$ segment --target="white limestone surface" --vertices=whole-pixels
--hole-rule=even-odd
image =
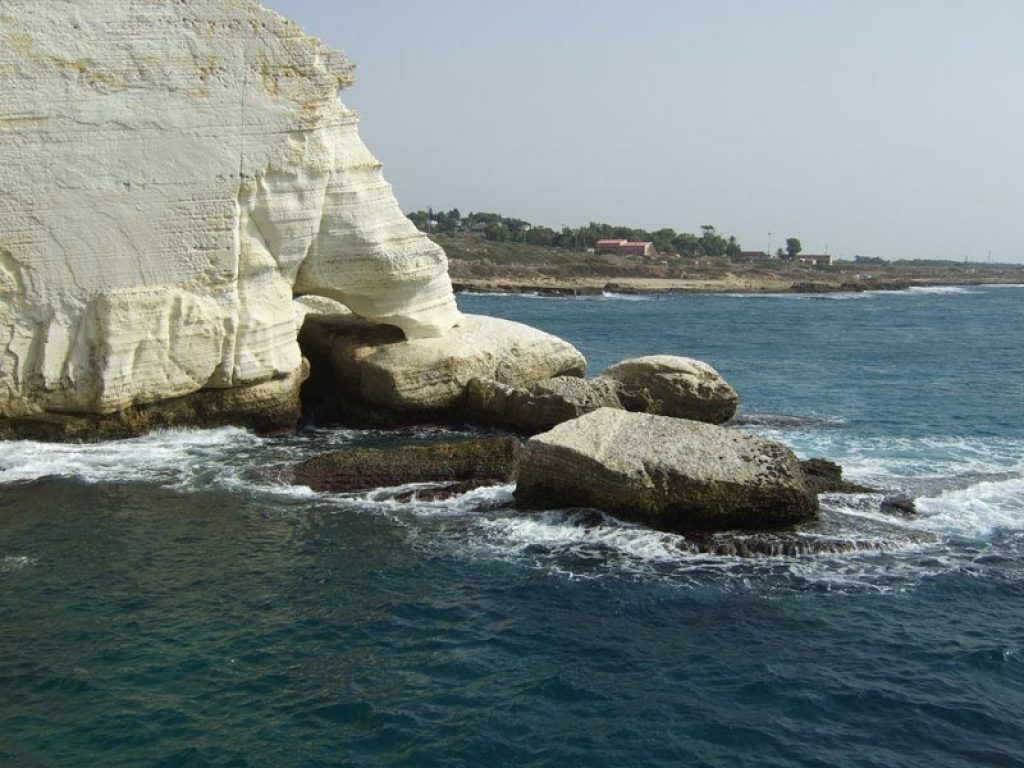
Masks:
[[[233,387],[291,375],[301,367],[292,294],[316,294],[336,300],[368,319],[399,326],[408,337],[441,336],[458,320],[444,254],[403,216],[375,158],[357,136],[357,117],[338,100],[337,92],[353,80],[346,58],[253,0],[1,0],[0,5],[0,417],[30,416],[41,411],[100,414],[211,388]]]

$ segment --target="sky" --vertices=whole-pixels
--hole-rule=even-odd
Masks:
[[[261,0],[355,61],[357,82],[341,99],[361,114],[361,135],[383,166],[404,211],[428,208],[491,211],[557,228],[595,222],[696,232],[706,223],[738,238],[746,250],[773,250],[798,236],[806,253],[1024,263],[1024,2],[1013,0],[521,0]]]

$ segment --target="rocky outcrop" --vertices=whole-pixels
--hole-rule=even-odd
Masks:
[[[517,387],[486,378],[471,379],[468,388],[466,411],[467,417],[475,422],[499,426],[531,434],[548,430],[561,423],[602,407],[620,408],[618,382],[602,377],[587,379],[569,376],[559,376],[541,381],[526,387]]]
[[[733,416],[738,404],[738,397],[730,385],[709,365],[694,359],[663,355],[630,359],[611,366],[603,374],[592,379],[554,378],[525,387],[516,387],[487,379],[477,379],[470,383],[466,414],[471,420],[531,433],[545,431],[561,423],[603,407],[620,408],[635,412],[645,412],[720,424]]]
[[[289,478],[293,483],[308,486],[317,491],[348,492],[418,483],[443,483],[447,492],[460,492],[481,486],[514,482],[521,444],[514,438],[506,436],[465,442],[405,446],[382,449],[352,449],[323,454],[307,460],[294,467]]]
[[[620,399],[627,410],[668,416],[718,424],[727,421],[734,415],[739,403],[738,395],[716,370],[704,362],[690,358],[666,355],[654,355],[635,358],[623,361],[608,368],[600,375],[615,380],[620,384]]]
[[[520,462],[516,499],[521,505],[536,507],[589,506],[666,531],[678,531],[773,528],[814,518],[818,508],[817,496],[808,489],[798,459],[787,447],[740,431],[687,420],[602,408],[532,438],[527,444]]]
[[[839,464],[823,458],[813,458],[800,462],[805,475],[805,479],[809,488],[816,494],[829,493],[845,493],[849,494],[872,493],[878,493],[877,489],[848,481],[843,479],[843,468]]]
[[[339,102],[336,92],[353,81],[348,60],[253,0],[125,3],[108,0],[5,0],[0,6],[0,414],[8,425],[94,418],[97,425],[163,401],[277,381],[270,404],[301,370],[292,293],[316,294],[337,300],[362,317],[393,326],[408,338],[443,335],[458,320],[443,253],[402,215],[377,161],[358,138],[356,116]]]
[[[520,323],[482,316],[464,315],[443,339],[406,339],[393,327],[368,323],[356,317],[307,315],[299,338],[303,348],[311,357],[314,366],[329,367],[336,394],[347,403],[373,407],[415,421],[462,414],[470,381],[481,376],[512,386],[525,386],[555,376],[583,376],[586,361],[574,347],[563,340]]]

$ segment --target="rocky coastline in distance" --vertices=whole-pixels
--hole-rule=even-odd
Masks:
[[[609,293],[635,295],[722,293],[797,294],[857,293],[871,291],[897,291],[920,287],[999,285],[1024,284],[1024,268],[1003,267],[999,270],[984,270],[973,274],[956,271],[943,271],[939,274],[920,274],[926,271],[911,268],[896,270],[901,276],[855,278],[842,272],[790,275],[786,273],[749,275],[741,272],[719,275],[697,271],[686,277],[622,277],[611,280],[596,279],[585,275],[549,277],[537,276],[511,277],[507,279],[477,278],[461,276],[456,266],[452,271],[453,288],[456,293],[487,293],[530,294],[560,296],[597,296]]]
[[[901,261],[866,264],[837,259],[829,266],[813,266],[774,259],[768,263],[746,263],[723,258],[623,257],[566,248],[537,246],[523,243],[493,243],[469,234],[441,235],[435,233],[429,236],[448,253],[450,276],[456,293],[524,293],[559,296],[583,296],[607,293],[638,294],[719,293],[826,293],[904,290],[917,287],[1024,284],[1024,265],[937,261]]]
[[[975,279],[957,277],[952,279],[907,278],[875,281],[868,283],[816,279],[803,282],[791,282],[770,278],[759,280],[738,280],[734,278],[675,279],[671,278],[627,278],[603,283],[585,277],[548,279],[536,278],[514,281],[453,278],[453,290],[457,293],[505,294],[532,294],[544,296],[599,296],[607,294],[644,295],[749,293],[754,294],[808,294],[857,293],[873,291],[903,291],[911,288],[1024,284],[1024,271],[998,277],[981,276]]]

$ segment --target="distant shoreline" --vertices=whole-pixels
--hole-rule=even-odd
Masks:
[[[958,279],[938,278],[913,278],[856,283],[822,280],[795,282],[725,278],[691,279],[623,278],[612,281],[596,281],[588,278],[570,279],[548,279],[540,278],[515,280],[475,279],[453,279],[453,288],[456,293],[499,294],[531,294],[557,296],[596,296],[604,294],[724,294],[728,293],[779,294],[851,293],[905,290],[916,287],[960,287],[986,285],[1011,285],[1024,284],[1024,270],[1020,275],[963,277]]]
[[[456,291],[474,293],[537,293],[543,295],[585,296],[606,293],[645,294],[684,293],[824,293],[899,290],[915,287],[1002,284],[1024,284],[1024,265],[937,262],[853,262],[838,260],[828,266],[811,266],[780,259],[763,262],[747,262],[722,258],[635,257],[532,245],[528,243],[494,242],[468,235],[431,235],[448,255],[449,274]]]

